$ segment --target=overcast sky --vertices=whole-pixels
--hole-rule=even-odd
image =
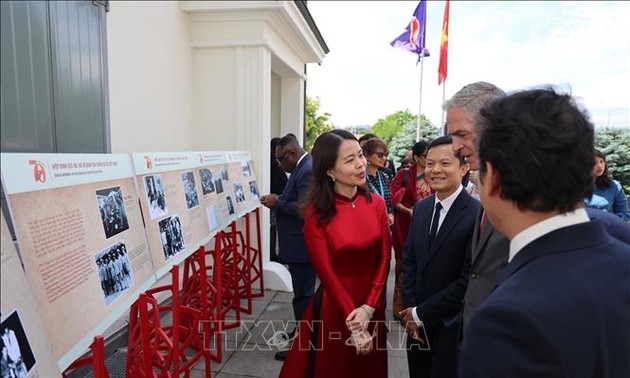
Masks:
[[[451,1],[450,10],[448,69],[445,94],[447,99],[466,84],[481,80],[491,82],[508,91],[550,84],[569,89],[587,109],[598,126],[630,126],[630,2],[577,2],[557,1],[547,2]],[[354,125],[372,125],[380,118],[399,110],[406,110],[418,114],[420,85],[420,65],[416,66],[417,56],[411,52],[391,47],[389,43],[404,30],[419,2],[413,1],[354,2],[309,0],[308,7],[330,50],[321,65],[309,64],[307,90],[308,96],[321,98],[321,112],[330,112],[332,123],[338,127]],[[422,112],[437,126],[441,121],[442,86],[437,86],[437,72],[441,31],[445,1],[429,1],[427,8],[426,44],[432,56],[425,58],[422,94]]]

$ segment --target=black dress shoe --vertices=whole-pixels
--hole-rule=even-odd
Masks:
[[[279,361],[284,361],[286,359],[288,352],[289,351],[280,351],[275,354],[275,359]]]

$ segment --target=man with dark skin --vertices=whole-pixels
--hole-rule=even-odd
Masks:
[[[299,205],[305,198],[312,174],[312,157],[300,145],[294,134],[289,134],[279,140],[275,153],[276,161],[284,172],[291,174],[281,194],[268,194],[260,197],[261,204],[276,212],[279,251],[278,256],[278,262],[287,264],[291,275],[294,294],[293,307],[296,321],[300,321],[315,290],[316,275],[310,261],[303,233],[304,222],[299,209]],[[284,361],[287,351],[281,351],[276,354],[276,359]]]

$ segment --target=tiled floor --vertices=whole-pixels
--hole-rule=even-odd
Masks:
[[[229,329],[225,333],[223,359],[221,363],[211,362],[212,377],[221,378],[243,378],[247,377],[268,378],[277,378],[283,363],[274,359],[277,348],[269,347],[266,341],[278,330],[292,329],[293,325],[286,325],[286,320],[294,318],[291,305],[292,293],[270,291],[266,291],[263,298],[254,299],[252,314],[242,314],[242,323],[240,328]],[[408,377],[406,355],[404,349],[399,347],[405,343],[404,334],[399,324],[392,320],[391,307],[387,311],[390,328],[388,339],[391,347],[388,351],[388,358],[389,378]],[[205,377],[204,361],[202,361],[195,366],[191,378],[200,378]],[[393,260],[387,287],[388,305],[390,307],[393,289]]]

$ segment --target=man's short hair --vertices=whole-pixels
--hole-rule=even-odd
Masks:
[[[438,137],[430,142],[427,147],[426,150],[427,155],[429,151],[429,150],[434,147],[442,145],[448,145],[452,144],[452,137],[447,135],[446,136],[442,136]],[[458,151],[453,151],[453,155],[458,159],[460,166],[464,164],[465,164],[464,158],[460,154]]]
[[[301,148],[300,144],[295,135],[291,133],[288,133],[288,134],[281,138],[280,139],[277,144],[277,148],[283,148],[288,145],[294,146],[300,148]]]
[[[478,125],[478,117],[479,111],[485,103],[492,99],[503,97],[507,94],[501,89],[495,85],[484,81],[479,81],[464,86],[448,100],[444,103],[443,108],[446,111],[452,108],[462,108],[469,117],[475,124],[476,128]]]
[[[479,142],[480,173],[482,180],[486,172],[486,163],[490,162],[498,174],[502,199],[514,201],[520,210],[527,209],[540,212],[556,210],[563,212],[574,210],[577,204],[585,198],[590,198],[593,191],[592,172],[595,163],[594,152],[594,129],[585,111],[581,110],[570,95],[560,93],[552,88],[545,88],[517,92],[490,102],[481,109],[480,116],[482,133]]]

